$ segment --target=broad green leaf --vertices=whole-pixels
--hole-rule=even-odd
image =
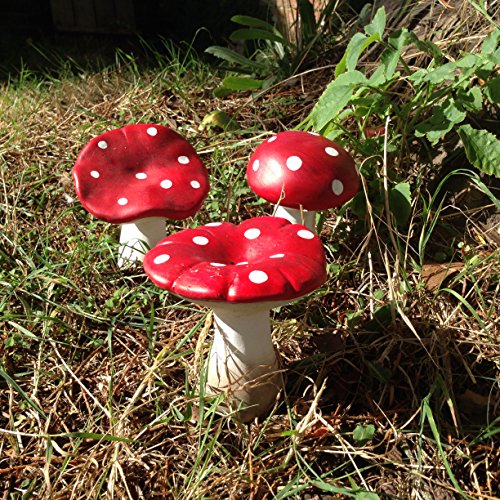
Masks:
[[[476,86],[469,89],[458,89],[456,96],[456,101],[465,109],[472,112],[476,112],[482,110],[483,97],[480,88]]]
[[[228,62],[235,64],[245,69],[252,69],[261,70],[266,68],[265,64],[260,64],[243,56],[232,50],[224,47],[218,46],[211,46],[207,48],[206,47],[205,52],[213,55]]]
[[[366,443],[372,439],[375,433],[375,428],[373,424],[364,425],[358,424],[353,432],[353,438],[357,443],[362,445]]]
[[[370,85],[375,86],[379,86],[385,84],[395,76],[395,71],[399,62],[403,48],[413,40],[414,35],[404,28],[396,33],[390,35],[387,43],[387,47],[382,54],[380,58],[380,64],[370,78]]]
[[[453,98],[448,98],[443,102],[433,107],[431,117],[417,125],[415,132],[416,137],[427,137],[431,144],[435,144],[443,137],[457,124],[463,121],[466,116],[466,112],[459,108]]]
[[[379,35],[373,35],[368,37],[362,33],[356,33],[351,39],[341,60],[337,65],[335,69],[335,76],[337,77],[345,72],[354,70],[361,55],[367,47],[376,41],[379,41]]]
[[[342,74],[331,82],[327,87],[312,110],[310,117],[313,122],[315,130],[321,130],[331,121],[335,119],[338,115],[349,102],[354,92],[368,82],[364,74],[356,70]]]
[[[274,32],[275,30],[274,26],[269,23],[265,21],[251,16],[240,15],[236,15],[231,17],[231,21],[241,25],[255,28],[259,28]]]
[[[411,203],[412,205],[410,186],[408,182],[402,182],[392,188],[389,193],[389,204],[390,210],[398,226],[403,226],[407,224],[411,214]]]
[[[254,40],[256,41],[267,40],[280,43],[284,43],[284,40],[282,36],[269,31],[257,28],[246,28],[242,29],[238,29],[231,33],[230,37],[229,37],[231,41],[243,41]]]
[[[409,77],[410,80],[417,84],[424,82],[429,82],[433,84],[439,84],[445,81],[454,80],[456,73],[457,66],[455,62],[450,62],[433,69],[429,70],[425,69],[418,70]]]
[[[381,40],[385,29],[386,21],[386,13],[384,7],[380,7],[377,11],[371,23],[367,25],[364,29],[367,34],[371,36],[377,36]]]
[[[224,78],[223,83],[222,81],[223,86],[229,89],[239,91],[254,90],[262,88],[263,82],[262,80],[255,79],[249,78],[232,76]]]
[[[500,178],[500,141],[492,134],[485,130],[478,130],[473,128],[469,125],[463,125],[458,128],[458,133],[463,142],[467,158],[476,168],[487,174]]]
[[[500,103],[500,76],[496,76],[487,82],[484,92],[486,97],[491,103],[496,104]]]
[[[497,48],[498,44],[498,41],[500,37],[500,28],[497,27],[484,39],[481,50],[481,53],[486,54],[493,54]]]

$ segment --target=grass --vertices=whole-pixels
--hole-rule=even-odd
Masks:
[[[70,174],[77,153],[90,138],[111,128],[138,122],[164,123],[181,131],[199,151],[210,170],[212,189],[203,210],[192,219],[170,223],[171,232],[218,218],[234,222],[270,212],[270,207],[252,194],[245,183],[244,169],[252,149],[271,132],[295,126],[304,119],[331,76],[331,68],[311,71],[294,81],[275,86],[259,96],[239,95],[221,101],[210,92],[218,83],[211,68],[191,54],[166,44],[168,58],[156,52],[157,67],[144,69],[130,54],[119,52],[113,65],[83,72],[59,62],[59,72],[37,74],[27,71],[3,84],[0,100],[0,173],[1,177],[0,310],[0,489],[6,498],[169,498],[182,499],[223,498],[499,498],[499,448],[499,254],[479,216],[492,205],[487,195],[474,210],[462,206],[458,197],[468,176],[451,175],[464,182],[439,184],[447,174],[423,164],[420,173],[410,170],[404,180],[420,175],[419,193],[414,191],[408,230],[398,229],[387,210],[370,207],[361,218],[349,209],[325,214],[321,235],[328,254],[328,283],[309,297],[273,312],[273,332],[288,380],[278,403],[264,420],[246,426],[216,411],[217,403],[204,397],[199,382],[210,343],[211,318],[204,309],[175,298],[154,286],[140,270],[123,272],[116,267],[117,227],[97,221],[83,210],[75,196]],[[204,116],[218,108],[237,120],[238,130],[199,129]],[[438,285],[431,285],[423,272],[443,253],[448,263],[461,263],[458,272],[441,274]],[[384,141],[374,142],[374,155],[384,156]],[[499,187],[482,175],[481,180],[497,196]],[[358,164],[366,159],[353,149]],[[351,136],[359,132],[349,123]]]

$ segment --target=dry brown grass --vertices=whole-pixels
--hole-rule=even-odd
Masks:
[[[328,214],[321,236],[329,251],[329,281],[312,296],[274,313],[273,326],[288,381],[278,404],[267,419],[244,426],[227,416],[216,414],[210,402],[200,398],[195,368],[208,353],[210,318],[203,309],[184,303],[155,288],[142,272],[120,272],[116,267],[113,254],[116,229],[93,219],[78,205],[69,173],[79,149],[94,135],[129,122],[157,122],[179,129],[202,153],[211,173],[213,189],[204,210],[193,220],[172,224],[172,231],[216,217],[236,221],[269,211],[247,189],[241,172],[253,147],[267,131],[293,126],[305,116],[329,75],[317,72],[273,89],[254,102],[246,96],[220,102],[211,97],[212,76],[187,73],[169,80],[155,72],[138,73],[123,67],[77,77],[31,81],[4,87],[0,104],[1,226],[0,315],[3,341],[0,348],[0,390],[0,490],[3,498],[152,498],[199,499],[342,498],[359,490],[377,492],[381,498],[498,498],[500,486],[500,450],[498,443],[500,404],[499,252],[479,220],[479,212],[450,204],[444,212],[467,245],[455,259],[465,265],[448,276],[439,274],[446,286],[430,284],[410,258],[415,235],[422,225],[419,203],[414,203],[413,234],[398,236],[408,244],[408,252],[394,246],[394,230],[384,217],[368,212],[365,221]],[[204,115],[219,108],[236,117],[243,132],[223,135],[198,130]],[[448,233],[435,232],[430,253],[449,244]],[[367,443],[353,437],[358,425],[375,430]],[[474,314],[459,299],[467,301]]]

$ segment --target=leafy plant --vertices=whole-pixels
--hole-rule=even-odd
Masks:
[[[329,2],[320,15],[320,19],[316,21],[312,4],[306,0],[299,0],[297,12],[296,25],[301,27],[296,30],[297,35],[295,40],[289,33],[281,31],[269,22],[254,17],[241,15],[233,16],[231,20],[242,27],[235,30],[229,37],[230,41],[236,44],[241,44],[245,50],[241,53],[231,48],[219,46],[207,47],[206,52],[228,63],[226,69],[231,73],[224,79],[220,88],[215,91],[218,96],[233,91],[255,90],[268,87],[277,81],[294,75],[304,63],[324,32],[325,20],[330,16],[334,6],[334,2]]]
[[[361,168],[366,183],[368,198],[362,191],[354,198],[351,207],[358,216],[363,217],[367,212],[367,198],[375,215],[388,210],[397,228],[405,227],[410,221],[415,190],[424,171],[416,172],[412,183],[408,182],[406,161],[410,158],[415,162],[415,143],[419,144],[420,152],[430,166],[435,152],[445,150],[445,143],[455,134],[454,144],[461,138],[465,154],[472,165],[486,174],[500,177],[500,142],[492,133],[480,128],[482,113],[498,110],[500,95],[498,91],[499,79],[496,68],[500,61],[499,28],[492,29],[477,53],[462,52],[457,58],[448,57],[435,43],[418,39],[415,33],[404,28],[392,33],[386,33],[386,13],[382,6],[362,31],[355,33],[335,69],[333,78],[302,125],[305,129],[313,129],[332,139],[339,138],[356,123],[360,132],[358,138],[350,136],[359,154],[367,159]],[[376,65],[360,64],[368,49],[372,53],[379,54]],[[418,51],[425,64],[414,69],[411,62]],[[385,176],[380,171],[381,155],[383,159]]]
[[[384,123],[388,118],[394,125],[394,132],[388,136],[388,151],[400,150],[401,138],[412,136],[425,139],[434,147],[456,126],[464,122],[468,117],[485,109],[487,105],[498,106],[500,99],[498,88],[499,79],[495,66],[500,63],[499,28],[494,29],[484,41],[479,54],[462,53],[460,57],[446,62],[446,55],[432,42],[420,40],[414,33],[404,28],[388,35],[384,34],[386,21],[385,8],[380,8],[362,33],[357,33],[352,37],[340,62],[336,67],[334,80],[329,84],[305,122],[305,126],[312,127],[333,139],[343,132],[342,122],[351,117],[358,121],[365,136],[369,138],[373,123]],[[491,134],[473,132],[471,126],[463,125],[458,130],[461,138],[467,142],[466,150],[469,158],[476,167],[487,173],[500,177],[500,168],[493,153],[500,147],[495,137]],[[356,69],[363,53],[374,44],[378,44],[381,54],[376,69],[370,73]],[[429,62],[426,68],[413,70],[402,56],[413,48],[425,53]],[[477,148],[483,149],[487,141],[491,153],[477,155]]]

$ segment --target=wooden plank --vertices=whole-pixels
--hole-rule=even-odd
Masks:
[[[126,32],[132,32],[136,29],[135,17],[135,13],[134,9],[133,0],[114,0],[115,17],[116,21],[117,28],[122,30]]]
[[[63,30],[73,29],[75,25],[75,21],[72,2],[65,0],[51,0],[50,4],[52,16],[55,28]]]
[[[94,9],[94,4],[93,0],[72,0],[74,8],[75,22],[75,27],[80,30],[83,31],[95,32],[97,27],[96,21],[96,17]]]
[[[115,23],[115,9],[114,5],[113,0],[94,0],[94,10],[96,18],[96,26],[99,31],[107,31],[111,29]]]

